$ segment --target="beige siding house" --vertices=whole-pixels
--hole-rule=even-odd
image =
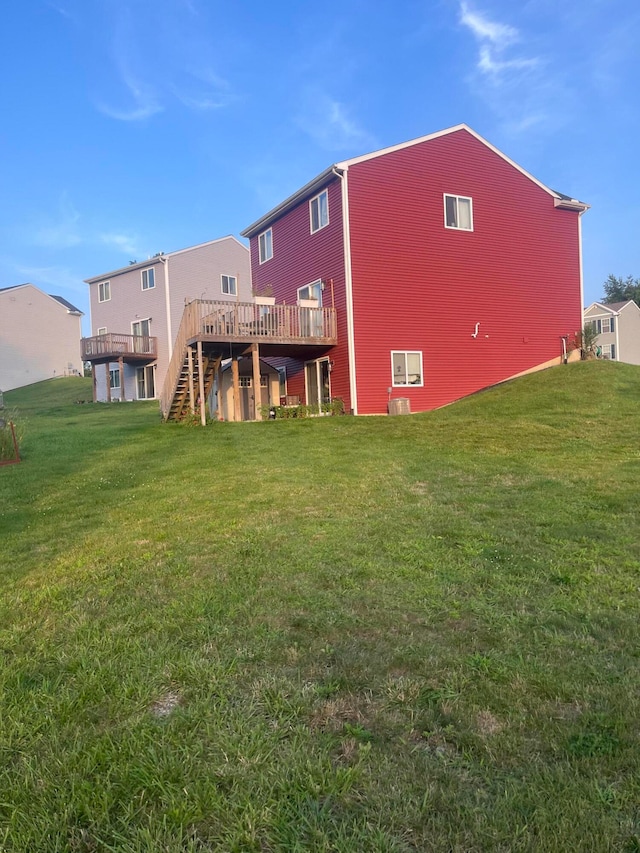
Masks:
[[[48,295],[32,284],[28,283],[0,289],[0,390],[6,391],[55,377],[70,375],[82,375],[82,364],[80,346],[82,312],[62,297]]]
[[[640,309],[634,301],[630,301],[607,304],[595,302],[586,309],[584,315],[585,324],[592,323],[598,333],[596,343],[602,357],[631,364],[640,365]]]
[[[166,375],[186,303],[199,299],[235,302],[252,301],[249,249],[233,236],[228,236],[171,253],[160,253],[148,260],[87,279],[90,291],[91,338],[83,339],[83,356],[92,363],[94,380],[94,398],[98,401],[148,399],[159,397]]]

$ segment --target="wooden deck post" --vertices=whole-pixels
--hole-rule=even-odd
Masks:
[[[232,420],[237,421],[241,419],[240,402],[239,370],[238,360],[238,356],[232,356],[232,365],[233,397],[233,415]]]
[[[119,359],[120,385],[120,401],[123,402],[126,400],[125,385],[124,360],[122,356]]]
[[[111,394],[110,379],[110,375],[109,362],[106,362],[105,365],[106,380],[106,384],[107,402],[111,403]]]
[[[96,366],[93,362],[91,366],[92,374],[93,403],[97,402],[97,381]]]
[[[261,420],[261,415],[260,411],[261,401],[260,370],[259,353],[259,344],[256,342],[252,344],[252,361],[253,375],[254,397],[254,420]]]
[[[188,382],[189,392],[190,410],[193,415],[195,412],[194,386],[193,371],[193,353],[192,348],[189,344],[187,347],[188,373]]]
[[[223,383],[222,358],[219,358],[217,370],[217,402],[218,420],[224,420],[224,404]]]
[[[206,425],[206,404],[204,392],[204,370],[202,344],[202,340],[198,340],[197,345],[198,369],[199,388],[200,410],[200,418],[202,427]]]

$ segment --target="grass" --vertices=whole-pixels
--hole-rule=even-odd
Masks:
[[[430,414],[393,418],[333,418],[195,427],[161,424],[155,404],[77,405],[91,395],[83,379],[61,379],[4,395],[21,417],[23,462],[0,469],[0,525],[3,554],[0,584],[0,849],[8,853],[178,851],[640,851],[638,589],[640,585],[639,476],[640,368],[598,361],[532,375]]]

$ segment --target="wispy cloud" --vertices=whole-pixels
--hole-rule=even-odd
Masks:
[[[54,249],[63,249],[78,245],[82,240],[79,230],[80,215],[69,198],[68,192],[64,191],[60,198],[57,216],[53,217],[49,222],[36,228],[32,240],[38,245]]]
[[[20,278],[45,288],[52,292],[66,291],[76,293],[84,297],[86,296],[86,286],[80,277],[72,272],[67,266],[34,266],[15,264],[13,266]]]
[[[100,242],[118,250],[132,258],[142,254],[137,243],[137,237],[125,234],[109,232],[100,234]]]
[[[468,3],[463,0],[460,4],[460,22],[471,31],[479,44],[479,55],[477,63],[478,70],[484,74],[491,75],[496,78],[508,71],[519,71],[536,67],[539,63],[538,58],[501,58],[508,47],[520,41],[520,33],[516,28],[510,25],[492,20],[478,11],[472,9]]]
[[[191,110],[201,112],[220,109],[227,106],[234,99],[230,82],[217,73],[215,60],[218,55],[211,40],[211,35],[194,0],[165,0],[153,7],[153,12],[143,15],[137,6],[114,5],[109,51],[117,79],[125,93],[124,104],[117,104],[114,96],[97,98],[94,105],[104,114],[119,121],[134,122],[144,121],[169,108],[177,102]],[[153,31],[154,58],[150,63],[148,55],[140,46],[149,44],[149,30]]]
[[[328,150],[360,149],[374,144],[372,136],[353,117],[348,106],[326,94],[315,89],[309,89],[303,95],[303,103],[296,119],[296,124],[317,143]]]

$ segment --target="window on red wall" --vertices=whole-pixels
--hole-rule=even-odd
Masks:
[[[423,386],[422,351],[391,351],[392,378],[392,384],[395,387],[406,386]]]
[[[445,227],[453,229],[471,231],[473,230],[472,199],[468,197],[463,197],[445,194],[444,199]]]
[[[329,223],[328,195],[326,190],[310,200],[310,228],[312,234],[330,224]]]
[[[259,235],[259,261],[261,264],[267,261],[273,257],[273,252],[272,229],[270,228],[266,230],[266,231]]]

